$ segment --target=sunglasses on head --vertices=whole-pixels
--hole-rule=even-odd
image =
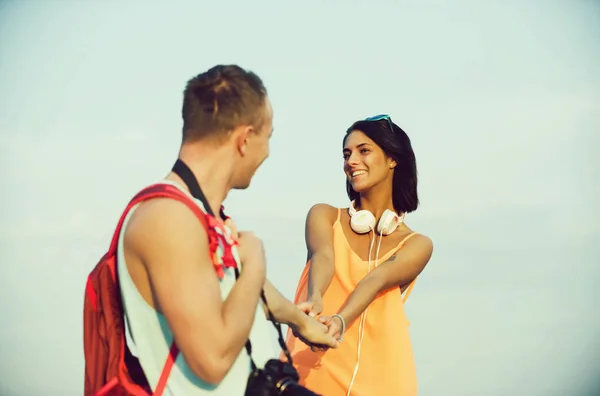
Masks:
[[[391,131],[394,132],[394,130],[392,124],[391,118],[389,115],[385,114],[380,114],[370,117],[366,118],[365,121],[370,121],[377,122],[375,121],[385,120],[387,121]]]

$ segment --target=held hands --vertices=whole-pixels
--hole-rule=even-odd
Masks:
[[[318,296],[314,296],[305,302],[297,304],[297,307],[303,312],[308,315],[312,317],[316,317],[322,313],[323,309],[321,296],[316,295]]]
[[[322,351],[332,348],[337,348],[341,324],[336,328],[337,320],[331,320],[331,317],[325,316],[317,319],[317,316],[323,311],[321,296],[314,296],[311,300],[297,305],[300,310],[307,315],[303,319],[299,324],[289,326],[295,336],[305,343],[310,346],[313,351]],[[238,252],[242,263],[248,267],[251,267],[261,273],[265,276],[266,269],[265,262],[266,262],[264,249],[262,241],[251,232],[242,232],[238,231],[236,225],[231,219],[226,219],[225,224],[231,231],[231,236],[238,241]]]
[[[290,326],[294,335],[306,344],[310,346],[313,351],[322,350],[326,350],[329,348],[336,348],[338,344],[337,339],[330,335],[327,326],[316,318],[306,315],[298,326]]]
[[[338,343],[336,339],[331,336],[328,331],[328,327],[315,317],[322,312],[322,306],[320,300],[303,309],[298,307],[306,314],[298,324],[289,326],[295,336],[314,349],[325,350],[329,348],[336,348]],[[251,232],[242,232],[238,231],[236,225],[231,219],[226,219],[225,224],[231,231],[231,236],[238,241],[238,251],[241,261],[246,268],[251,267],[253,271],[261,272],[265,276],[266,269],[265,262],[266,262],[264,249],[262,241]]]
[[[344,325],[341,320],[339,316],[321,316],[318,320],[322,323],[326,325],[328,329],[327,334],[340,342],[343,335],[343,331],[344,331],[343,327]]]
[[[313,326],[315,331],[319,330],[321,332],[318,336],[322,337],[324,331],[324,335],[329,339],[334,339],[337,347],[337,341],[341,341],[343,326],[341,319],[336,316],[324,316],[318,317],[323,311],[322,299],[320,295],[315,295],[308,300],[302,303],[297,304],[298,308],[307,315],[307,320],[310,322],[314,321],[320,323],[321,327]],[[302,336],[297,330],[292,329],[295,336],[299,338],[308,345],[309,345],[314,352],[319,351],[323,351],[327,349],[327,345],[321,345],[317,342],[310,342],[313,340]]]

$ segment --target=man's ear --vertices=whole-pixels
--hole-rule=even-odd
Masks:
[[[253,127],[249,126],[239,127],[236,133],[236,137],[235,139],[238,151],[242,157],[245,156],[248,148],[249,140],[251,139],[253,132]]]

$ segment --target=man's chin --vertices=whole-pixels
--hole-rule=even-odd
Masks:
[[[240,184],[242,183],[233,186],[232,189],[237,190],[243,190],[247,189],[250,185],[250,181],[246,182],[248,183]]]
[[[248,177],[249,176],[243,177],[241,177],[243,175],[239,174],[240,178],[238,179],[232,188],[232,189],[239,190],[244,190],[248,188],[251,184],[252,180],[254,177],[254,173],[253,173]]]

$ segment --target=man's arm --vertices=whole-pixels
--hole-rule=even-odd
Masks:
[[[268,305],[268,306],[275,320],[280,323],[293,326],[297,326],[301,324],[306,315],[300,310],[290,301],[281,294],[269,280],[266,280],[263,288]],[[267,307],[263,304],[263,308],[266,318],[270,320],[268,313]]]
[[[156,199],[148,202],[138,209],[127,230],[125,241],[125,251],[129,250],[143,262],[148,275],[155,308],[165,316],[179,348],[189,366],[196,375],[209,383],[218,384],[231,368],[248,338],[255,314],[261,288],[265,279],[264,256],[253,258],[258,264],[252,265],[252,270],[243,272],[226,299],[222,302],[219,281],[210,258],[206,231],[195,215],[183,203],[167,199]],[[248,269],[252,263],[243,262]]]
[[[280,323],[288,325],[294,332],[296,336],[300,337],[303,341],[312,346],[326,347],[337,348],[337,341],[331,336],[326,334],[328,328],[323,325],[314,318],[307,315],[303,312],[294,304],[286,298],[267,280],[264,286],[265,296],[270,310],[275,320]],[[262,304],[268,319],[269,318],[267,308]]]
[[[301,338],[302,341],[312,346],[318,346],[321,348],[333,348],[337,347],[337,341],[331,336],[326,334],[327,328],[315,319],[308,316],[295,305],[281,294],[268,280],[266,280],[263,288],[268,306],[276,321],[287,325],[291,328],[296,336]],[[230,229],[234,238],[238,240],[239,236],[236,224],[232,219],[228,218],[225,223]],[[263,303],[263,308],[266,318],[270,319],[267,308]]]
[[[428,237],[421,235],[415,235],[405,243],[403,247],[390,259],[378,266],[363,278],[348,297],[338,312],[348,326],[360,316],[377,295],[392,288],[407,284],[416,278],[428,263],[433,251],[432,241]],[[338,317],[322,319],[330,328],[329,333],[335,337],[340,335],[336,333],[341,327],[341,322]],[[330,326],[330,323],[335,323],[335,326]]]
[[[320,303],[322,296],[330,285],[334,272],[333,225],[337,216],[337,209],[327,204],[316,204],[310,210],[307,216],[305,230],[305,237],[310,264],[308,282],[308,300]],[[322,307],[316,312],[311,312],[314,314],[319,314]]]

